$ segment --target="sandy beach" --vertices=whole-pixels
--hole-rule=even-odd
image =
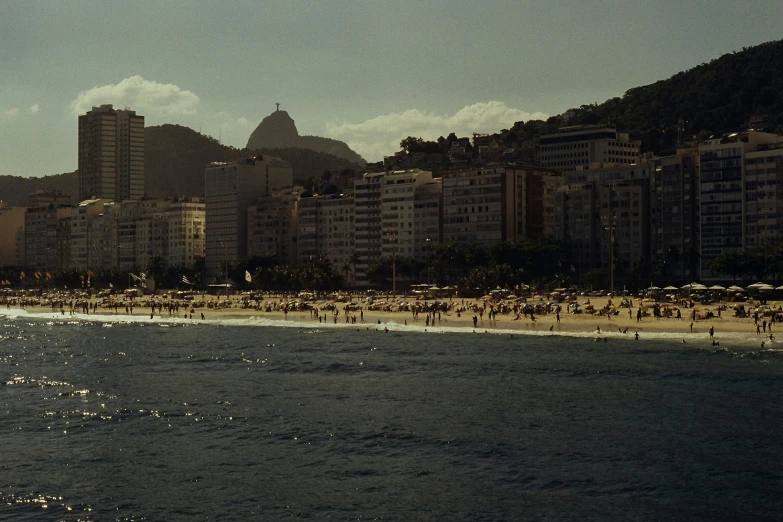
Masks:
[[[718,341],[723,333],[744,334],[761,342],[776,332],[777,325],[774,316],[783,317],[783,309],[780,302],[768,302],[764,306],[754,301],[740,303],[718,302],[707,305],[694,304],[693,308],[676,303],[658,303],[662,307],[671,309],[671,317],[654,317],[650,300],[643,302],[633,298],[631,307],[619,307],[620,298],[613,298],[611,308],[607,297],[578,298],[579,310],[589,310],[588,305],[603,307],[611,313],[570,313],[575,309],[566,302],[545,304],[540,300],[535,300],[539,311],[530,316],[491,300],[454,298],[439,301],[443,310],[429,313],[420,308],[432,305],[433,301],[418,300],[414,297],[378,298],[373,306],[358,296],[348,297],[345,302],[321,300],[306,301],[278,296],[266,297],[261,301],[251,301],[242,296],[197,295],[192,302],[147,295],[131,300],[102,301],[98,299],[66,300],[61,308],[45,299],[40,302],[28,298],[6,299],[0,309],[24,309],[27,313],[74,317],[88,317],[96,314],[120,317],[133,315],[154,318],[184,318],[196,321],[208,321],[232,319],[267,319],[300,323],[351,325],[360,328],[393,326],[397,329],[406,327],[429,328],[450,327],[480,332],[496,330],[545,333],[574,333],[593,334],[597,337],[657,333],[682,334],[684,338],[702,337],[710,340],[710,328]],[[747,317],[735,317],[735,307],[743,306],[748,313]],[[382,310],[389,307],[411,308],[398,311]],[[528,303],[519,303],[520,308],[534,305],[532,300]],[[488,314],[493,308],[506,313]],[[675,317],[678,308],[682,318]],[[639,317],[640,304],[644,313]],[[304,305],[310,309],[296,309]]]

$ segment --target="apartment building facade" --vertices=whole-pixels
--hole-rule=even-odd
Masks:
[[[637,163],[640,155],[641,142],[630,139],[628,134],[617,132],[616,128],[604,125],[577,125],[579,126],[563,127],[554,133],[541,135],[538,141],[537,151],[538,155],[538,166],[555,169],[566,172],[582,169],[591,169],[596,163],[605,164],[628,165]]]
[[[700,266],[702,279],[711,280],[725,278],[724,274],[713,273],[711,266],[715,259],[729,252],[752,250],[761,247],[770,239],[769,234],[777,234],[777,225],[780,221],[779,207],[782,196],[778,190],[780,167],[778,161],[783,136],[754,131],[745,131],[707,140],[699,145],[700,172],[699,185],[700,213]]]
[[[278,158],[267,156],[257,156],[241,162],[231,163],[212,163],[205,169],[206,247],[206,268],[208,277],[218,276],[225,264],[246,258],[248,251],[247,245],[248,231],[247,221],[248,209],[258,202],[259,198],[270,195],[274,192],[293,185],[293,172],[289,164]]]
[[[115,110],[112,105],[100,105],[78,118],[78,141],[79,201],[96,198],[120,201],[141,198],[145,192],[144,161],[144,117],[130,110]]]

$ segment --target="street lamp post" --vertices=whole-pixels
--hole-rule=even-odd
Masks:
[[[392,245],[392,292],[396,297],[396,250],[397,236],[397,232],[388,232],[388,236],[392,239],[389,240]]]
[[[611,184],[609,187],[609,205],[608,228],[609,241],[610,273],[610,295],[614,297],[614,230],[613,207],[613,196],[614,188]]]
[[[427,258],[427,284],[429,285],[431,280],[430,273],[430,267],[431,247],[430,242],[431,244],[431,240],[430,238],[426,238]]]

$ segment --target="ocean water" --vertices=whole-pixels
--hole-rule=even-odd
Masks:
[[[615,333],[604,343],[585,335],[533,335],[411,328],[396,325],[335,327],[309,323],[255,320],[212,322],[115,317],[80,319],[26,316],[14,310],[0,314],[0,366],[0,520],[29,521],[332,520],[780,520],[783,512],[783,353],[775,343],[760,351],[757,339],[739,335],[721,337],[721,347],[712,347],[705,336],[644,336],[638,341]]]

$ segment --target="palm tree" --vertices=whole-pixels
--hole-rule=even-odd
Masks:
[[[163,281],[162,277],[166,269],[166,263],[164,259],[160,256],[155,255],[150,258],[147,269],[153,281],[159,282]]]

